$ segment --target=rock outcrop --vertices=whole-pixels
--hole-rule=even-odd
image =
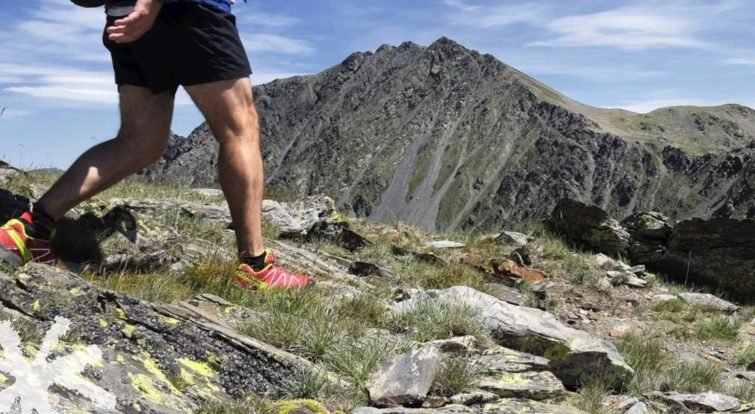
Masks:
[[[577,247],[628,259],[632,263],[647,266],[653,270],[685,283],[721,290],[733,297],[751,302],[755,296],[755,225],[755,220],[747,219],[718,218],[707,220],[697,218],[683,221],[672,226],[666,217],[654,212],[633,214],[620,224],[611,218],[605,210],[573,200],[566,199],[560,201],[545,223],[547,228]]]

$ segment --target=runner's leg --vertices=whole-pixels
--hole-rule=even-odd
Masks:
[[[121,126],[117,137],[99,144],[91,148],[78,158],[74,163],[38,202],[36,205],[56,220],[81,202],[95,195],[159,159],[168,141],[172,116],[174,97],[169,91],[155,95],[147,88],[123,84],[119,89]]]
[[[253,101],[251,85],[249,78],[243,78],[232,80],[218,81],[184,87],[204,115],[214,135],[220,144],[219,157],[219,181],[228,202],[237,238],[239,253],[251,256],[257,256],[263,254],[264,246],[261,225],[261,211],[264,188],[264,174],[260,146],[259,121]]]

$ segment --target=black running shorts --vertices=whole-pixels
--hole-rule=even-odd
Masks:
[[[247,77],[252,73],[249,61],[239,36],[234,15],[217,9],[193,2],[180,2],[163,6],[151,30],[134,42],[120,44],[110,41],[105,31],[103,35],[103,43],[111,54],[115,77],[115,83],[120,86],[126,84],[149,88],[155,94],[170,91],[174,95],[179,85],[194,85],[223,80],[237,79]],[[119,17],[108,16],[106,28],[112,25]]]

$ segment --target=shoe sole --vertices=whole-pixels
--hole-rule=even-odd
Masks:
[[[234,280],[234,284],[238,287],[245,290],[264,290],[271,289],[271,287],[265,283],[261,282],[255,283],[256,282],[251,282],[243,278],[237,277]],[[316,283],[314,279],[310,278],[306,285],[293,288],[292,289],[310,288],[315,287]]]
[[[0,246],[0,261],[6,263],[12,267],[13,269],[17,269],[21,267],[24,263],[22,259],[16,254]]]

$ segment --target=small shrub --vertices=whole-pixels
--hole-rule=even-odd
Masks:
[[[315,370],[311,369],[302,369],[295,372],[286,382],[283,386],[285,398],[292,399],[318,399],[325,387],[329,385],[326,376]]]
[[[575,405],[580,409],[590,414],[609,414],[612,412],[605,406],[606,399],[609,393],[609,388],[604,384],[599,381],[590,381],[580,390]]]
[[[441,366],[435,376],[431,391],[433,395],[448,397],[467,391],[473,388],[480,370],[464,357],[457,357],[455,358],[448,358]]]
[[[414,334],[414,339],[419,342],[425,342],[438,339],[446,339],[451,337],[468,335],[481,336],[486,332],[479,314],[473,309],[469,307],[442,300],[432,301],[427,300],[417,303],[415,307],[398,316],[394,316],[391,324],[396,331],[408,331]]]
[[[730,362],[734,365],[738,367],[746,367],[750,364],[755,363],[755,343],[749,342],[739,348],[732,356]]]
[[[408,344],[397,339],[385,336],[375,336],[352,341],[343,341],[332,347],[324,356],[324,362],[336,372],[353,379],[361,385],[365,383],[369,376],[385,359],[391,355],[405,352],[408,348]]]
[[[703,322],[698,325],[696,329],[696,337],[701,340],[715,340],[729,342],[737,341],[741,321],[733,320],[729,318],[721,316]]]
[[[708,362],[698,362],[694,363],[680,362],[682,363],[668,364],[660,373],[660,384],[657,388],[661,391],[673,391],[685,393],[695,393],[712,390],[716,390],[720,385],[720,376],[723,371],[723,367],[719,364]]]

